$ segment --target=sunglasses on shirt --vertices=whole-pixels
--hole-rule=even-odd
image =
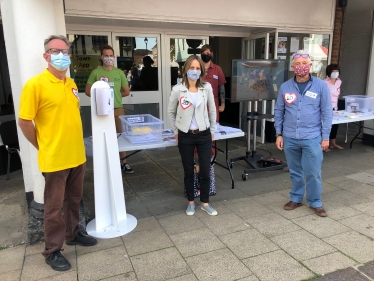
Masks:
[[[307,58],[311,57],[307,54],[295,54],[293,58],[296,59],[301,57],[303,58]]]

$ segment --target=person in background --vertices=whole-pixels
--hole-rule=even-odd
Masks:
[[[73,245],[92,246],[96,244],[97,240],[80,232],[79,225],[79,213],[83,190],[83,185],[86,163],[82,124],[80,113],[80,105],[77,87],[73,80],[65,76],[71,62],[70,60],[69,41],[65,36],[53,35],[44,40],[45,53],[42,55],[48,64],[48,68],[42,73],[32,78],[24,85],[20,99],[19,116],[18,124],[27,140],[38,150],[38,165],[45,179],[44,200],[44,235],[45,247],[42,254],[52,269],[59,271],[65,271],[71,268],[69,261],[61,254],[63,244],[65,239],[67,245]]]
[[[97,81],[103,81],[107,83],[114,91],[114,119],[117,133],[122,133],[122,125],[119,116],[124,115],[124,111],[122,103],[122,97],[125,97],[129,95],[129,89],[128,82],[122,70],[114,67],[115,58],[114,51],[112,47],[108,45],[104,45],[101,49],[101,58],[103,65],[93,70],[90,75],[85,88],[85,94],[90,97],[92,84],[93,84]],[[119,152],[120,158],[123,159],[121,163],[121,169],[126,173],[132,173],[134,172],[131,168],[127,163],[125,158],[126,156],[126,152]]]
[[[127,77],[128,83],[130,84],[132,77],[132,66],[131,68],[128,72]]]
[[[225,89],[224,85],[226,82],[224,74],[220,66],[217,65],[212,62],[213,52],[211,46],[206,44],[206,45],[202,46],[201,51],[201,58],[204,63],[204,67],[206,72],[206,76],[204,78],[205,81],[210,83],[212,86],[216,109],[217,113],[216,114],[216,122],[219,122],[219,113],[224,111],[225,107]],[[219,105],[219,98],[221,102],[221,105]]]
[[[279,150],[284,150],[292,184],[292,188],[290,192],[290,201],[284,205],[284,210],[293,210],[302,205],[305,191],[306,191],[306,200],[317,216],[325,217],[328,215],[322,205],[321,192],[322,194],[322,185],[321,170],[323,158],[323,151],[329,147],[329,137],[333,115],[329,89],[324,81],[310,75],[311,62],[310,55],[301,50],[292,55],[291,65],[294,72],[295,76],[282,84],[280,88],[276,102],[274,120],[275,120],[276,140],[276,145]]]
[[[216,111],[212,87],[209,83],[204,82],[205,72],[204,64],[199,56],[193,55],[187,58],[182,70],[182,83],[174,86],[171,93],[168,109],[168,113],[178,146],[184,170],[184,183],[187,194],[188,205],[186,211],[186,215],[194,215],[195,211],[194,194],[194,150],[196,146],[199,159],[200,167],[200,193],[201,209],[213,216],[218,214],[216,210],[209,204],[209,198],[210,178],[209,173],[210,167],[211,145],[216,127]]]
[[[140,82],[140,78],[138,74],[138,69],[136,67],[132,67],[131,70],[131,77],[132,75],[130,82],[130,91],[140,91],[141,89]]]
[[[339,65],[335,64],[331,64],[327,66],[326,70],[326,74],[327,78],[326,77],[325,81],[330,91],[332,107],[336,112],[338,109],[338,99],[340,94],[340,90],[342,82],[340,78],[339,77],[340,73],[340,69]],[[344,148],[336,144],[336,137],[339,125],[340,124],[335,124],[331,126],[330,138],[330,146],[328,147],[333,148],[342,149]],[[330,152],[330,149],[327,149],[326,152]]]

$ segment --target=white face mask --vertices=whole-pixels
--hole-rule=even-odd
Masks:
[[[103,60],[103,62],[105,65],[114,66],[114,57],[104,57]]]
[[[332,72],[330,76],[330,78],[337,79],[339,76],[339,72]]]

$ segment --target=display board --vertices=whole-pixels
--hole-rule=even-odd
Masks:
[[[288,79],[288,60],[232,60],[231,102],[239,102],[257,100],[269,100],[276,99],[280,85]]]

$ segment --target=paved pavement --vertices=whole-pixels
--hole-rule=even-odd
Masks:
[[[241,177],[245,164],[238,162],[234,164],[233,170],[237,187],[232,191],[228,172],[215,165],[217,194],[211,197],[211,203],[220,215],[211,217],[198,208],[194,216],[185,216],[186,200],[183,196],[183,173],[177,148],[142,152],[130,158],[129,162],[135,171],[133,175],[124,175],[124,183],[127,211],[138,219],[138,225],[131,233],[114,239],[100,240],[95,247],[65,246],[63,254],[71,261],[72,269],[66,272],[55,272],[47,265],[40,254],[44,244],[30,245],[25,244],[28,219],[21,171],[13,172],[10,180],[5,182],[5,176],[0,176],[0,245],[7,246],[0,251],[0,275],[2,280],[153,280],[240,280],[244,281],[267,280],[284,280],[357,281],[374,280],[374,148],[356,141],[352,150],[346,144],[341,152],[335,149],[325,155],[323,167],[323,202],[328,214],[328,218],[320,218],[306,205],[291,211],[283,211],[283,206],[289,199],[290,180],[287,170],[250,174],[248,181],[242,181]],[[92,160],[89,159],[85,182],[84,200],[86,213],[94,219],[93,175]],[[230,142],[230,158],[246,154],[243,140],[236,139]],[[284,159],[282,152],[277,151],[274,144],[259,145],[258,153]],[[343,136],[339,135],[338,143],[343,143]]]

